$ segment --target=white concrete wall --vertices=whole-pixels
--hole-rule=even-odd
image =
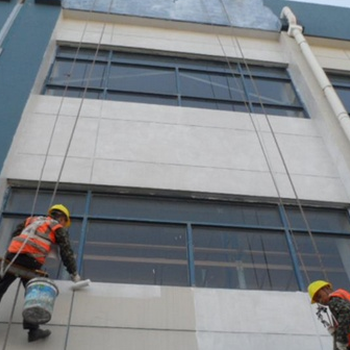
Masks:
[[[317,123],[327,111],[314,105],[322,96],[313,94],[308,97],[307,106],[313,106],[313,115],[322,115],[318,118],[302,119],[275,116],[253,115],[232,112],[103,101],[84,100],[44,96],[33,94],[29,102],[17,133],[5,171],[5,177],[14,179],[47,181],[176,190],[267,197],[277,197],[278,193],[285,198],[332,202],[349,202],[349,189],[343,182],[349,175],[348,165],[343,162],[341,168],[330,151]],[[114,47],[122,46],[215,56],[227,55],[238,58],[242,53],[246,59],[287,64],[292,58],[291,71],[303,58],[289,54],[284,44],[274,39],[255,39],[216,34],[149,27],[135,27],[123,24],[76,21],[64,17],[59,24],[53,38],[60,42],[80,42],[106,45]],[[36,86],[41,86],[48,67],[45,61]],[[302,67],[302,71],[294,69],[298,83],[303,84],[303,72],[306,68]],[[317,85],[309,80],[306,85],[310,91]]]
[[[100,101],[85,100],[80,112],[80,99],[65,99],[43,96],[32,96],[33,109],[25,115],[17,134],[11,165],[7,170],[8,178],[50,181],[132,187],[206,192],[255,196],[276,197],[277,193],[272,180],[273,175],[277,182],[281,196],[288,198],[294,197],[288,178],[273,138],[263,115],[253,115],[258,134],[254,129],[248,114],[196,109]],[[270,117],[278,143],[300,198],[314,200],[346,202],[348,198],[321,137],[317,134],[313,120],[290,118]],[[271,176],[261,146],[263,146],[273,170]],[[72,136],[72,142],[68,148],[68,141]],[[63,166],[63,174],[58,177]]]
[[[286,350],[324,350],[332,348],[332,340],[326,330],[316,318],[307,294],[298,292],[269,292],[170,287],[93,283],[85,289],[73,293],[69,288],[71,282],[56,281],[60,291],[56,301],[51,322],[41,327],[50,329],[53,333],[48,340],[27,344],[27,333],[21,329],[23,302],[23,289],[21,288],[15,309],[14,317],[6,350],[22,349],[50,349],[61,350],[94,349],[105,350],[109,349],[128,350],[176,350],[180,348],[184,350],[225,350],[229,349],[256,350],[278,350],[282,348]],[[0,347],[3,343],[8,320],[14,300],[16,285],[14,284],[1,305],[0,322]]]

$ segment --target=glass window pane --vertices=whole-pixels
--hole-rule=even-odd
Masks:
[[[51,75],[48,81],[49,84],[54,84],[67,86],[82,87],[103,87],[106,71],[107,66],[102,63],[81,62],[65,61],[56,60],[56,61],[53,67]]]
[[[299,255],[300,264],[303,276],[305,281],[310,281],[322,279],[331,281],[336,290],[338,288],[350,289],[350,237],[343,237],[320,235],[313,234],[314,244],[308,234],[294,234],[294,237]],[[314,242],[316,246],[315,250]]]
[[[275,233],[270,233],[255,231],[226,229],[200,228],[196,227],[193,231],[193,237],[195,269],[196,286],[201,287],[224,288],[252,289],[263,290],[297,290],[297,284],[285,238],[283,232]]]
[[[64,204],[70,211],[71,215],[81,215],[84,213],[85,207],[86,194],[82,193],[66,192],[57,192],[54,201],[52,197],[53,191],[40,190],[37,194],[35,189],[12,189],[11,195],[7,203],[5,210],[6,213],[25,213],[26,215],[30,215],[34,206],[34,214],[45,214],[47,211],[51,202]],[[36,203],[34,203],[36,195],[37,197]]]
[[[117,217],[147,219],[192,222],[227,224],[248,225],[266,227],[278,227],[282,226],[277,206],[262,205],[252,206],[244,204],[203,201],[179,200],[155,198],[124,196],[112,196],[95,194],[92,199],[90,213],[96,216],[113,216]]]
[[[188,285],[188,276],[186,242],[186,227],[177,226],[134,223],[113,223],[98,221],[92,221],[89,226],[84,254],[83,270],[85,275],[95,281],[165,285]]]
[[[55,96],[84,97],[88,98],[141,103],[145,103],[241,112],[265,113],[259,105],[253,110],[246,102],[257,104],[261,102],[269,107],[264,108],[268,114],[303,118],[307,117],[296,95],[286,69],[282,67],[270,67],[251,65],[247,68],[244,64],[222,60],[204,60],[199,57],[188,58],[172,56],[100,50],[97,55],[95,49],[63,47],[57,49],[57,56],[45,89],[45,94]],[[79,89],[85,88],[88,81],[89,90],[84,96]],[[254,77],[258,93],[250,81],[250,74]],[[63,94],[59,87],[69,85],[69,89]],[[291,110],[290,106],[299,107]],[[91,90],[92,88],[101,90]]]
[[[186,96],[215,99],[240,100],[244,100],[244,95],[241,81],[239,77],[228,75],[222,75],[206,72],[199,72],[180,70],[180,92],[182,96]]]
[[[175,69],[167,69],[148,67],[125,65],[114,65],[111,67],[107,86],[109,89],[113,89],[121,91],[128,91],[141,92],[165,94],[176,94],[177,90],[175,73]]]
[[[350,233],[350,224],[348,215],[347,210],[333,210],[329,209],[325,210],[321,208],[314,209],[310,208],[303,208],[304,213],[307,221],[308,226],[313,230],[317,230],[333,232],[343,232]],[[288,216],[289,221],[294,229],[299,229],[306,230],[307,228],[304,218],[299,208],[286,207],[286,211]]]
[[[341,88],[337,87],[336,90],[336,91],[344,106],[348,113],[350,113],[350,89]]]
[[[255,102],[260,102],[270,104],[278,104],[296,106],[300,105],[293,88],[290,82],[259,78],[254,77],[253,82],[248,78],[245,79],[245,83],[249,92],[249,97],[250,101]]]
[[[330,79],[331,83],[337,86],[350,87],[350,76],[345,74],[336,74],[328,73],[328,78]]]

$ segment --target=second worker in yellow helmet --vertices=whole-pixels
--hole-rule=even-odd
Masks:
[[[350,293],[343,289],[338,289],[334,291],[331,283],[322,280],[318,280],[311,283],[308,287],[308,291],[311,299],[311,303],[318,303],[322,305],[328,306],[336,321],[336,325],[334,334],[335,342],[338,350],[350,350]]]

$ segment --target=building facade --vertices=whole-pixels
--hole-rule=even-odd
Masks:
[[[350,9],[280,0],[255,0],[171,1],[82,1],[0,1],[0,61],[1,141],[1,161],[0,194],[2,203],[0,245],[3,256],[15,226],[30,215],[43,215],[52,203],[64,203],[72,212],[71,238],[81,276],[92,280],[90,287],[73,292],[67,273],[58,259],[49,258],[46,268],[60,289],[51,321],[46,327],[52,330],[51,337],[32,346],[56,349],[186,349],[191,350],[230,349],[328,349],[332,347],[332,339],[317,317],[306,290],[309,283],[316,279],[330,280],[335,287],[350,288],[349,242],[350,162],[349,92],[350,88],[350,48],[346,17]],[[22,297],[14,283],[0,305],[0,344],[7,350],[28,347],[26,334],[21,328]],[[325,17],[322,28],[317,28],[320,13]],[[307,9],[313,16],[304,16]]]

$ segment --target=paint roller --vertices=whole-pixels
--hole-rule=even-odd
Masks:
[[[91,281],[90,279],[85,279],[87,280],[82,280],[75,283],[71,286],[71,290],[75,291],[78,290],[79,290],[90,285]]]

